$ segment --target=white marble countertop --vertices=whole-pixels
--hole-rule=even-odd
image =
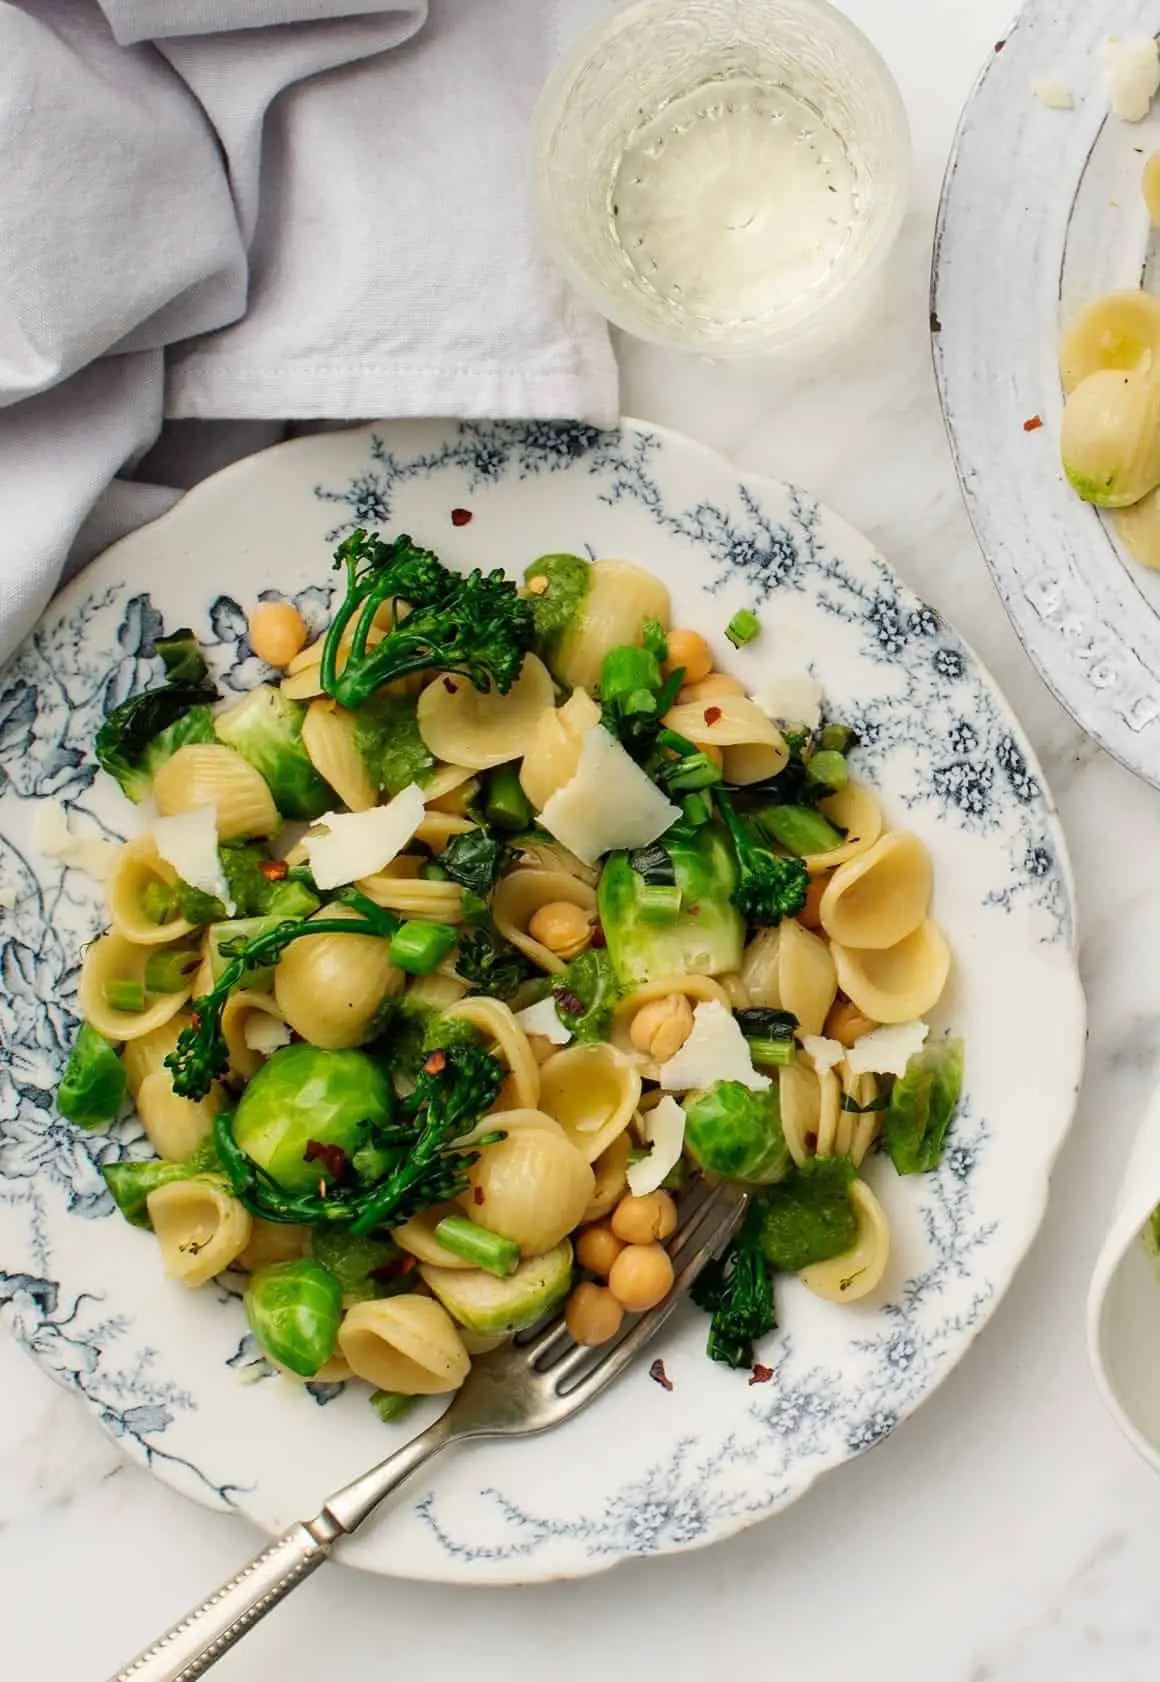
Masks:
[[[1065,819],[1080,895],[1082,960],[1092,1013],[1088,1076],[1041,1235],[1013,1287],[969,1357],[918,1415],[868,1456],[832,1475],[791,1511],[705,1553],[623,1567],[604,1577],[516,1592],[400,1586],[329,1566],[218,1667],[221,1677],[299,1682],[406,1672],[439,1679],[470,1668],[484,1682],[519,1674],[580,1682],[598,1670],[692,1682],[715,1675],[914,1682],[1145,1682],[1160,1660],[1160,1601],[1154,1592],[1160,1487],[1122,1442],[1095,1395],[1083,1347],[1086,1281],[1160,1050],[1160,899],[1148,892],[1160,827],[1160,795],[1138,784],[1083,739],[1034,674],[1009,628],[960,506],[936,402],[927,343],[927,262],[938,189],[957,111],[980,64],[1007,26],[1010,0],[843,0],[878,45],[900,81],[915,133],[915,196],[884,307],[854,345],[799,371],[752,364],[717,367],[626,344],[624,409],[699,436],[745,466],[801,480],[875,540],[910,583],[955,621],[997,676],[1037,747]],[[7,1339],[0,1339],[0,1575],[6,1672],[79,1682],[104,1676],[253,1553],[259,1538],[243,1521],[201,1511],[126,1463],[74,1398],[54,1388]]]

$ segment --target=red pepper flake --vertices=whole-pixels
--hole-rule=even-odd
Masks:
[[[321,1162],[325,1171],[335,1183],[342,1183],[349,1174],[351,1165],[346,1152],[338,1145],[311,1139],[306,1146],[303,1159],[308,1163]]]
[[[704,722],[710,726],[716,723],[722,717],[722,708],[715,706],[711,706],[704,709]]]
[[[1002,38],[995,42],[993,50],[996,54],[1002,51],[1006,44],[1006,38]]]
[[[1037,413],[1023,422],[1023,430],[1028,433],[1037,430],[1043,426],[1043,420]]]
[[[457,693],[458,686],[450,677],[444,676],[442,680],[444,688],[451,694]]]
[[[259,869],[262,875],[270,882],[282,881],[288,874],[289,867],[286,859],[259,860]]]
[[[191,1026],[194,1031],[199,1031],[201,1026],[201,1022],[199,1014],[195,1012],[191,1014]]]
[[[768,1383],[773,1378],[773,1368],[759,1363],[754,1363],[749,1381],[749,1385]]]
[[[467,508],[458,507],[451,510],[451,521],[454,527],[462,527],[470,523],[473,518],[473,512]]]
[[[485,1199],[483,1188],[477,1185],[473,1189],[473,1201],[476,1206],[482,1206]]]
[[[596,921],[591,924],[590,946],[595,949],[605,948],[607,944],[605,932],[600,922]]]
[[[648,1370],[650,1378],[668,1392],[672,1392],[674,1388],[673,1383],[667,1374],[663,1360],[658,1358],[653,1361]]]
[[[440,1074],[446,1067],[447,1060],[444,1051],[436,1050],[429,1055],[423,1066],[425,1072],[432,1075]]]

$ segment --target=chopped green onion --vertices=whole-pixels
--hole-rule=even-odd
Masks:
[[[155,993],[175,993],[187,991],[192,977],[196,972],[201,962],[201,955],[197,950],[186,948],[165,948],[148,953],[144,971],[144,990]]]
[[[678,885],[644,884],[640,890],[637,903],[640,917],[649,924],[674,924],[680,913],[682,901],[682,890]]]
[[[796,1060],[796,1043],[791,1039],[749,1038],[747,1042],[753,1064],[780,1067],[792,1065]]]
[[[835,751],[845,754],[858,745],[857,733],[847,725],[836,723],[824,726],[818,734],[817,747],[819,751]]]
[[[848,768],[845,755],[836,750],[823,750],[814,753],[807,759],[805,769],[807,783],[836,792],[845,789],[848,783]]]
[[[484,805],[484,817],[492,827],[514,832],[525,830],[532,821],[532,807],[520,783],[517,766],[510,763],[494,768],[487,777]]]
[[[760,622],[756,614],[748,609],[742,609],[735,614],[726,628],[726,636],[734,647],[740,647],[754,640],[760,630]]]
[[[161,880],[154,878],[147,885],[142,896],[141,904],[144,915],[156,925],[161,925],[172,920],[177,912],[177,897],[171,888]]]
[[[282,920],[308,917],[321,908],[321,900],[304,882],[285,878],[272,887],[266,914]]]
[[[695,792],[722,782],[722,770],[689,739],[671,729],[663,728],[658,733],[657,740],[659,745],[678,755],[676,762],[667,762],[660,768],[660,778],[668,789],[675,792]]]
[[[489,907],[487,899],[470,889],[464,888],[461,901],[464,920],[469,924],[478,924],[486,922],[489,917]]]
[[[422,864],[419,873],[419,879],[429,881],[446,881],[450,879],[446,869],[434,859],[429,859]]]
[[[457,930],[449,925],[418,920],[408,920],[403,923],[391,939],[388,950],[389,959],[398,968],[417,976],[429,975],[451,952],[458,938]]]
[[[714,814],[710,796],[703,791],[688,793],[682,802],[683,819],[691,828],[698,828],[709,822]]]
[[[758,824],[771,838],[793,855],[800,857],[833,851],[843,844],[844,835],[819,812],[811,807],[786,804],[763,806],[754,814]]]
[[[484,1228],[464,1216],[450,1215],[440,1221],[435,1228],[435,1239],[452,1253],[494,1275],[505,1277],[516,1271],[520,1261],[519,1245]]]
[[[129,1013],[141,1013],[145,1008],[146,999],[144,986],[139,980],[115,979],[106,983],[103,990],[105,1001],[113,1010]]]
[[[368,1400],[383,1423],[394,1423],[407,1414],[419,1399],[413,1395],[404,1395],[379,1389],[373,1392]]]

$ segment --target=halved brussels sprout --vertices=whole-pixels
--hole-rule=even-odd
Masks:
[[[423,1279],[455,1320],[472,1332],[487,1335],[509,1334],[530,1326],[549,1315],[568,1293],[572,1277],[572,1245],[565,1239],[545,1254],[525,1259],[513,1274],[501,1278],[481,1270],[453,1269],[424,1265],[419,1269]]]

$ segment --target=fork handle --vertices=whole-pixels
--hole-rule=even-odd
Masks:
[[[372,1471],[332,1496],[314,1520],[292,1526],[246,1566],[114,1675],[110,1682],[194,1682],[329,1557],[334,1543],[357,1528],[388,1494],[450,1441],[454,1434],[439,1420]]]

